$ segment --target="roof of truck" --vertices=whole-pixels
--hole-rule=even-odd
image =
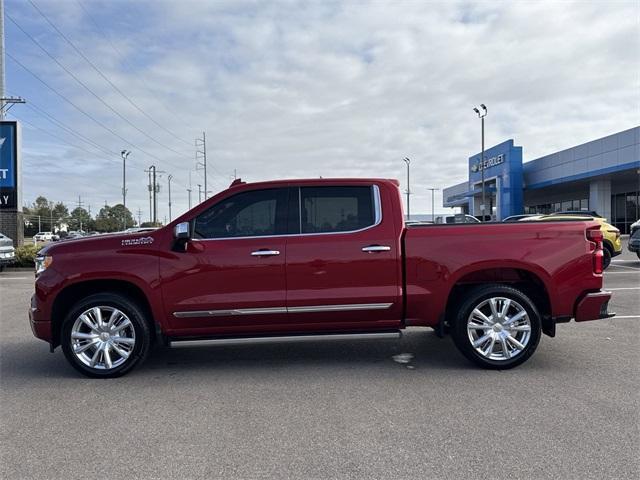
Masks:
[[[396,179],[380,178],[337,177],[335,178],[329,177],[321,177],[319,178],[291,179],[272,180],[253,182],[244,182],[240,179],[236,179],[231,183],[230,188],[238,186],[244,186],[248,185],[255,186],[271,186],[287,184],[307,184],[330,183],[334,183],[338,184],[343,183],[390,183],[398,187],[400,182]]]

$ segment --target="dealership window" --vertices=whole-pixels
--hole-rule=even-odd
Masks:
[[[640,192],[629,192],[612,195],[612,206],[611,223],[618,228],[624,234],[630,233],[630,225],[640,218]]]
[[[534,205],[525,207],[525,212],[531,214],[551,214],[565,211],[580,210],[588,210],[588,199],[584,198],[585,199],[574,199],[551,203]]]

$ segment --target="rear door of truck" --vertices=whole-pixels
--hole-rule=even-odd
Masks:
[[[287,287],[287,307],[291,323],[305,325],[310,330],[344,329],[367,330],[396,328],[400,325],[402,314],[401,277],[399,264],[401,260],[399,240],[396,234],[389,193],[373,182],[331,184],[322,179],[317,185],[303,184],[293,187],[298,201],[294,208],[293,218],[297,220],[299,234],[287,237],[286,279]]]

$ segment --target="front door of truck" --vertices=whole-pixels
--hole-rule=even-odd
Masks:
[[[286,314],[286,294],[285,273],[286,237],[282,235],[286,231],[288,190],[284,188],[243,191],[222,200],[193,219],[193,239],[187,243],[187,250],[161,261],[162,291],[167,315],[170,319],[171,330],[177,335],[205,335],[231,333],[255,333],[281,321]]]
[[[350,185],[333,185],[303,186],[292,190],[298,198],[299,235],[289,236],[287,244],[287,306],[291,323],[304,325],[307,329],[330,330],[367,330],[399,327],[402,316],[400,254],[399,241],[396,237],[393,216],[383,211],[383,194],[377,185],[358,184]]]

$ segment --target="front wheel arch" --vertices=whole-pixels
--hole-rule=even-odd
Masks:
[[[69,310],[81,299],[94,294],[103,293],[108,293],[122,295],[127,297],[136,302],[143,311],[150,328],[156,334],[152,335],[154,342],[161,332],[161,327],[155,320],[150,303],[144,291],[132,282],[121,280],[99,279],[79,282],[67,286],[58,293],[53,304],[51,317],[52,321],[52,337],[51,346],[54,348],[60,345],[60,339],[62,324]]]

